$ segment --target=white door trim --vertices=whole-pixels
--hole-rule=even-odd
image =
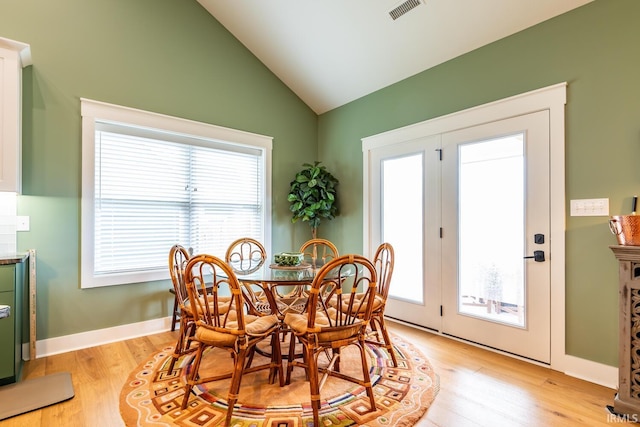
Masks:
[[[371,226],[367,212],[370,211],[369,177],[371,164],[370,151],[376,148],[409,141],[429,135],[439,134],[468,127],[543,110],[549,110],[550,126],[550,209],[551,231],[549,258],[553,257],[551,267],[551,368],[565,372],[569,367],[568,358],[565,353],[565,231],[566,227],[565,210],[565,138],[564,111],[567,82],[557,84],[446,115],[367,137],[362,139],[363,161],[363,253],[372,255],[375,248],[371,247]]]

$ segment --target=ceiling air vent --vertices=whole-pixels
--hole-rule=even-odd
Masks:
[[[423,0],[406,0],[393,9],[388,12],[391,18],[395,20],[407,13],[419,5],[423,4]]]

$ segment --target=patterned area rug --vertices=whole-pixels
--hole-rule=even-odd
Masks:
[[[370,413],[365,388],[339,379],[329,378],[321,391],[322,406],[320,414],[322,426],[412,426],[422,417],[434,399],[439,389],[439,380],[427,358],[415,347],[398,335],[392,335],[400,367],[394,368],[387,352],[374,346],[366,346],[377,409]],[[186,373],[193,355],[187,355],[178,360],[172,373],[167,371],[173,348],[167,347],[152,355],[148,360],[131,373],[121,392],[120,401],[121,416],[127,426],[222,426],[227,408],[226,399],[229,384],[228,379],[205,384],[192,393],[186,410],[180,409],[183,398]],[[313,424],[308,385],[302,368],[294,368],[291,384],[280,388],[277,384],[268,384],[268,371],[261,371],[243,376],[239,400],[234,409],[232,423],[233,427],[308,427]],[[228,352],[213,349],[202,359],[201,374],[230,369],[231,359]],[[360,369],[357,348],[344,349],[340,366],[343,371]]]

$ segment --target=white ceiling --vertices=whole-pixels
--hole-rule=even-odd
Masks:
[[[205,8],[294,92],[318,114],[328,111],[451,59],[585,4],[593,0],[421,0],[421,4],[394,21],[387,13],[405,0],[196,0]]]

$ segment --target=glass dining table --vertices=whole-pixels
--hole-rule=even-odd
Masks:
[[[243,288],[245,299],[250,308],[250,314],[262,315],[269,314],[276,314],[281,320],[287,312],[301,313],[305,311],[307,300],[307,292],[321,266],[315,266],[305,263],[295,266],[280,266],[276,264],[265,264],[258,268],[248,271],[236,270],[236,275]]]
[[[308,290],[312,285],[314,279],[321,266],[313,266],[306,263],[296,266],[280,266],[276,264],[264,264],[248,269],[241,269],[239,265],[230,264],[241,286],[245,301],[248,307],[248,314],[262,316],[274,314],[282,321],[287,313],[303,313],[307,309],[308,295]],[[271,350],[270,345],[265,343],[256,347],[256,351],[263,356],[270,357]],[[283,358],[288,358],[288,349],[289,341],[284,339],[288,331],[283,328],[283,345],[281,353]]]
[[[323,265],[303,263],[297,266],[282,266],[275,264],[263,264],[248,268],[241,268],[233,263],[229,263],[241,285],[245,301],[248,306],[248,314],[262,316],[274,314],[282,321],[287,313],[303,313],[307,310],[308,292],[312,285],[315,277]],[[340,283],[353,273],[348,270],[342,269],[333,274],[329,273],[324,278],[331,279],[341,275]],[[257,352],[265,356],[270,356],[270,346],[256,346]],[[288,342],[282,348],[282,356],[286,359],[288,355]],[[288,331],[283,328],[283,340]]]

